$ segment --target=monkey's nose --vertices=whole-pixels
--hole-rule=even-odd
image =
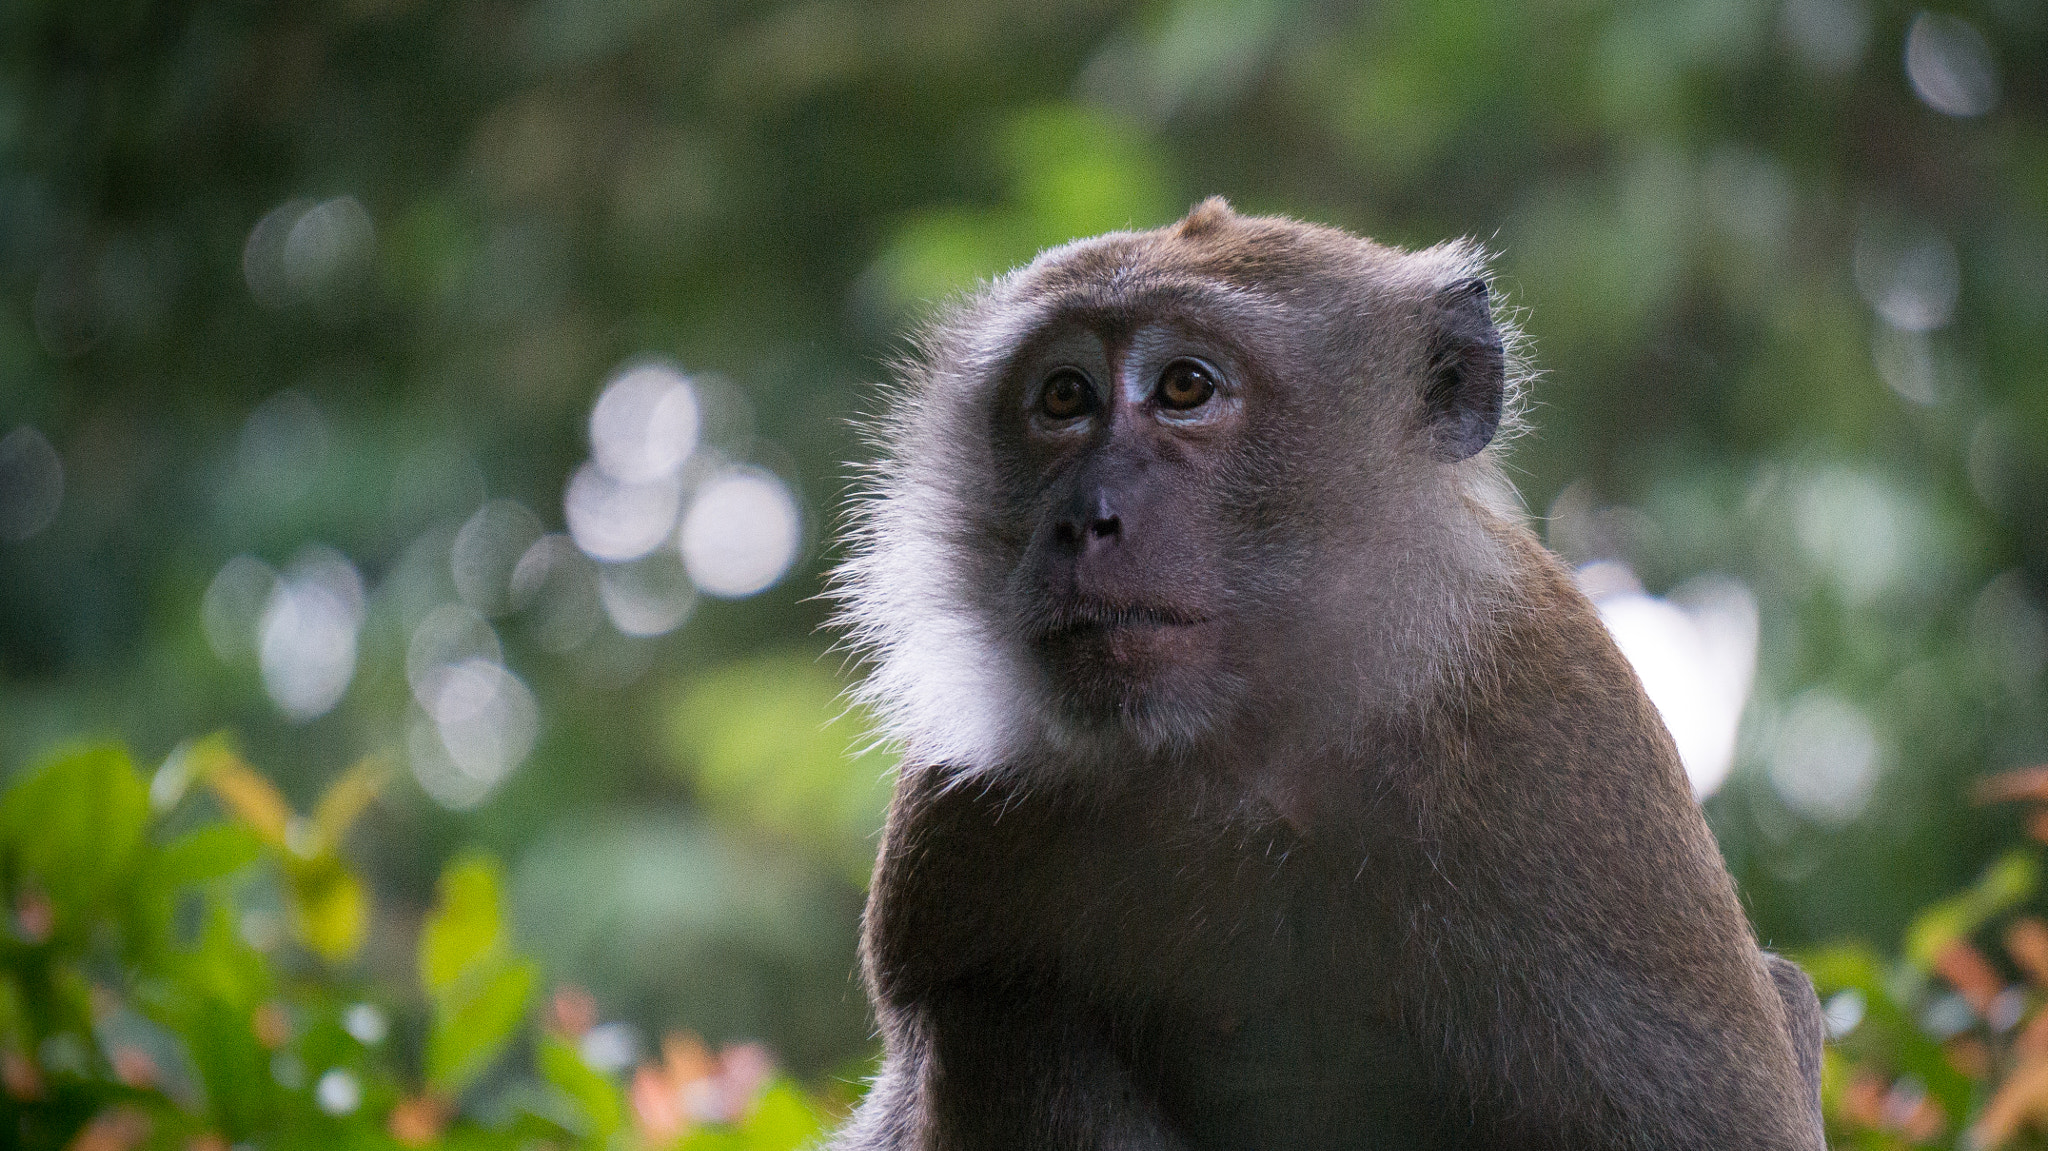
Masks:
[[[1065,548],[1084,553],[1100,545],[1118,540],[1122,532],[1121,520],[1106,490],[1098,489],[1091,495],[1084,495],[1071,503],[1054,525],[1055,540]]]

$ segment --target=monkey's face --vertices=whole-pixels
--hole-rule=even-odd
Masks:
[[[992,770],[1096,732],[1133,737],[1144,749],[1189,748],[1275,706],[1373,707],[1395,700],[1431,676],[1450,612],[1472,610],[1463,573],[1475,568],[1470,493],[1498,470],[1480,455],[1502,413],[1502,340],[1491,319],[1476,250],[1458,244],[1411,254],[1294,221],[1237,217],[1216,200],[1171,228],[1077,242],[994,284],[940,322],[906,376],[869,497],[856,506],[853,555],[838,575],[854,642],[874,657],[862,697],[878,705],[914,758]]]
[[[1083,310],[1054,321],[1016,357],[995,393],[992,431],[1005,492],[1002,535],[1012,559],[1004,596],[1014,614],[1014,634],[1042,665],[1068,711],[1088,718],[1151,719],[1211,698],[1227,673],[1237,617],[1231,560],[1233,466],[1244,451],[1254,382],[1244,353],[1191,317]]]
[[[1254,699],[1302,701],[1357,675],[1318,675],[1314,668],[1382,661],[1385,687],[1418,665],[1411,650],[1436,624],[1433,606],[1468,518],[1458,506],[1473,455],[1491,438],[1501,407],[1501,346],[1480,280],[1443,277],[1443,263],[1324,233],[1275,235],[1232,223],[1204,235],[1156,234],[1145,243],[1106,241],[1043,260],[1012,287],[1035,305],[995,370],[972,389],[984,411],[993,479],[979,505],[995,562],[985,570],[998,629],[1023,655],[1060,716],[1092,726],[1116,725],[1148,745],[1186,744],[1245,714]]]

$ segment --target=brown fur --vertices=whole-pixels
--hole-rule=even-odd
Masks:
[[[1289,220],[1245,219],[1214,199],[1162,232],[1107,237],[1052,252],[967,305],[914,368],[848,574],[849,613],[910,756],[888,823],[870,902],[863,955],[889,1058],[838,1148],[1819,1148],[1817,1007],[1797,971],[1758,950],[1661,721],[1572,579],[1502,507],[1494,453],[1447,452],[1513,385],[1482,352],[1493,331],[1445,330],[1436,306],[1478,271],[1477,253],[1459,246],[1411,255]],[[1209,425],[1158,429],[1139,405],[1050,430],[1020,414],[1048,363],[1147,365],[1152,345],[1209,355],[1237,389]],[[1059,630],[1105,605],[1175,621],[1171,627]],[[1054,522],[1093,524],[1109,542],[1056,548]]]

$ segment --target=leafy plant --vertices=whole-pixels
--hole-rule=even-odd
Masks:
[[[1900,958],[1887,962],[1865,945],[1838,945],[1799,956],[1824,996],[1832,1043],[1826,1057],[1824,1092],[1833,1146],[1881,1151],[1906,1147],[2048,1148],[2048,922],[2041,906],[2043,862],[2038,848],[2021,848],[2002,856],[1969,888],[1922,911],[1909,929]],[[1979,800],[2048,802],[2048,767],[1994,777],[1980,791]],[[2048,841],[2048,808],[2040,808],[2028,822],[2034,839]]]
[[[121,746],[82,746],[47,757],[0,796],[0,882],[8,926],[0,942],[0,1139],[25,1148],[222,1150],[246,1142],[273,1148],[582,1148],[612,1151],[785,1151],[814,1142],[839,1103],[777,1077],[767,1053],[753,1044],[713,1051],[688,1035],[673,1034],[630,1073],[604,1051],[594,1001],[571,986],[537,997],[543,976],[511,936],[497,862],[481,854],[460,855],[447,866],[415,940],[416,985],[378,985],[357,958],[381,922],[342,849],[348,828],[375,797],[387,769],[373,758],[343,772],[308,814],[297,814],[265,778],[218,736],[184,745],[146,782]],[[1917,917],[1895,960],[1855,943],[1800,954],[1823,996],[1833,1040],[1826,1055],[1824,1092],[1832,1145],[1869,1151],[1922,1147],[2048,1148],[2048,918],[2042,913],[2042,852],[2031,846],[2003,855],[1971,886]],[[2048,768],[1995,778],[1981,798],[2034,802],[2033,837],[2048,842]]]
[[[373,759],[342,773],[309,814],[301,815],[220,736],[185,745],[146,783],[122,747],[101,744],[58,753],[23,775],[0,800],[0,879],[10,928],[0,940],[0,1141],[23,1147],[107,1151],[146,1147],[214,1151],[251,1141],[269,1148],[603,1148],[624,1151],[780,1151],[810,1142],[824,1129],[825,1104],[776,1075],[765,1051],[749,1044],[714,1053],[687,1035],[675,1035],[625,1083],[591,1052],[596,1006],[576,988],[558,989],[537,1023],[538,967],[518,952],[507,925],[498,864],[482,854],[457,857],[441,875],[436,901],[417,931],[417,987],[375,986],[357,960],[375,924],[369,892],[341,852],[347,829],[375,796],[386,769]],[[210,814],[194,793],[208,794],[230,818]]]

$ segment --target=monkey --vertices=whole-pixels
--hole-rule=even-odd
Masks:
[[[1464,240],[1412,252],[1290,218],[1243,215],[1214,197],[1166,228],[1077,240],[987,284],[938,318],[904,362],[876,435],[880,456],[852,501],[847,558],[833,576],[847,642],[867,661],[862,695],[903,754],[864,917],[862,961],[885,1055],[864,1099],[829,1146],[837,1151],[1191,1151],[1232,1148],[1807,1150],[1824,1146],[1819,1094],[1823,1016],[1798,966],[1760,949],[1661,719],[1569,572],[1526,527],[1500,461],[1529,374],[1519,333],[1488,287],[1487,252]]]

